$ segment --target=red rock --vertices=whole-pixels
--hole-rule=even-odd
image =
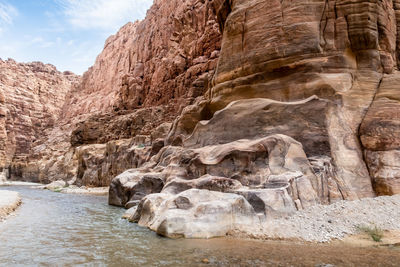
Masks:
[[[64,103],[66,95],[73,86],[78,82],[79,77],[69,72],[64,74],[56,70],[54,66],[37,62],[22,64],[10,59],[5,61],[0,60],[0,167],[0,171],[9,166],[13,158],[28,156],[30,154],[33,143],[41,138],[45,130],[53,127],[61,114],[62,107]]]
[[[318,203],[328,204],[341,199],[355,199],[382,194],[399,193],[399,123],[397,111],[399,106],[398,77],[400,42],[400,1],[333,0],[299,1],[257,0],[218,0],[202,1],[156,0],[143,22],[128,23],[106,41],[104,49],[77,87],[72,87],[64,102],[59,91],[55,102],[45,105],[19,98],[18,84],[10,84],[7,93],[0,93],[0,132],[9,139],[0,144],[3,155],[15,155],[10,170],[15,177],[45,181],[62,179],[95,186],[109,184],[115,175],[113,201],[119,205],[129,200],[130,189],[134,188],[137,198],[162,189],[158,186],[135,186],[144,177],[151,177],[165,185],[175,179],[175,186],[218,188],[242,194],[259,211],[271,209],[278,212],[302,208]],[[66,77],[71,87],[75,79],[69,73],[61,74],[54,69],[37,64],[30,69],[37,77]],[[11,132],[8,114],[12,113],[5,104],[12,97],[21,112]],[[204,163],[201,150],[210,158],[218,156],[218,160]],[[212,175],[205,185],[197,180],[206,175]],[[1,73],[0,79],[6,80],[14,74]],[[119,174],[130,168],[131,178]],[[281,141],[275,143],[265,140],[275,140],[277,135]],[[50,86],[47,94],[55,93]],[[54,114],[61,114],[59,121]]]

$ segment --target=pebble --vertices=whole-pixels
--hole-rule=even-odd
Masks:
[[[358,231],[357,226],[363,225],[370,226],[376,226],[384,230],[400,230],[400,211],[398,206],[400,205],[400,195],[394,196],[385,196],[374,198],[368,198],[356,201],[343,201],[329,205],[319,205],[300,211],[289,217],[266,222],[263,233],[267,238],[272,235],[279,238],[299,238],[307,241],[322,242],[327,242],[333,239],[341,239],[350,234],[356,234]],[[270,233],[268,229],[274,229],[274,233]],[[329,225],[321,224],[328,221]],[[277,225],[281,227],[272,227]]]

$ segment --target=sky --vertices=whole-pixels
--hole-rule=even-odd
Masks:
[[[106,39],[124,25],[129,22],[144,18],[147,10],[154,0],[0,0],[0,58],[4,60],[10,58],[20,62],[40,61],[55,65],[60,72],[68,70],[80,75],[94,64],[96,56],[102,51]]]

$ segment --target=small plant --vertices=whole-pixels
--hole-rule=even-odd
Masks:
[[[372,227],[371,226],[367,226],[363,225],[365,226],[359,226],[357,227],[359,231],[363,232],[370,236],[375,242],[381,242],[381,241],[383,237],[383,230],[376,226]]]

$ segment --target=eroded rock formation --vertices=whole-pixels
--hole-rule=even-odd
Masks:
[[[37,62],[26,64],[18,63],[11,59],[4,61],[0,59],[0,176],[9,176],[9,167],[12,161],[29,156],[35,143],[44,136],[44,132],[55,126],[60,115],[67,94],[70,90],[78,81],[78,76],[68,72],[60,73],[54,66]]]
[[[62,179],[74,183],[96,186],[109,185],[111,179],[124,170],[138,166],[138,160],[128,159],[132,154],[135,146],[147,146],[152,154],[161,144],[159,138],[164,138],[169,128],[169,124],[185,106],[192,103],[207,90],[218,60],[221,36],[212,3],[193,0],[187,1],[174,0],[174,1],[156,1],[143,21],[125,24],[116,35],[106,40],[103,52],[98,56],[94,65],[83,76],[80,83],[69,91],[62,105],[62,114],[54,128],[47,130],[46,137],[33,146],[33,150],[28,158],[14,162],[10,169],[12,178],[45,182]],[[111,152],[108,148],[122,142],[122,148]],[[142,141],[134,137],[147,134]]]
[[[127,24],[115,35],[108,39],[94,66],[84,75],[80,84],[69,92],[62,109],[62,121],[46,130],[46,139],[33,146],[28,160],[14,162],[9,170],[18,177],[42,181],[60,179],[79,185],[103,186],[110,184],[109,204],[131,208],[129,218],[163,235],[174,237],[208,237],[240,232],[250,232],[262,228],[264,221],[318,204],[400,193],[399,154],[399,120],[400,78],[398,70],[400,45],[400,2],[396,0],[369,1],[363,0],[300,0],[296,1],[260,0],[207,0],[167,1],[157,0],[143,21]]]
[[[160,194],[175,194],[191,188],[197,188],[236,193],[245,197],[255,211],[269,217],[289,212],[319,203],[330,203],[343,199],[355,199],[382,194],[394,194],[399,192],[397,135],[397,105],[399,84],[396,80],[398,66],[397,1],[285,1],[245,0],[239,1],[213,1],[223,34],[220,56],[210,89],[194,105],[186,107],[174,123],[166,141],[167,146],[154,158],[155,162],[135,171],[130,179],[122,180],[117,175],[110,189],[110,203],[114,205],[115,191],[129,202],[132,194],[138,196],[135,185],[149,173],[156,179],[162,179],[165,185]],[[140,216],[149,216],[139,208],[148,200],[144,197],[134,215],[134,221],[140,221]],[[207,161],[200,151],[212,151],[209,156],[214,160]],[[275,140],[277,135],[283,140],[271,146],[267,140]],[[174,217],[175,211],[166,207],[164,211]],[[167,231],[166,235],[173,236],[181,230]],[[290,145],[298,142],[297,149],[289,149]],[[153,229],[154,222],[142,223]],[[158,201],[162,208],[169,200]],[[155,228],[162,234],[166,231]]]
[[[98,57],[95,64],[84,74],[81,87],[71,94],[68,101],[70,104],[65,112],[66,116],[70,118],[81,115],[87,115],[94,112],[107,111],[111,109],[130,110],[142,107],[169,105],[171,110],[168,112],[176,115],[180,109],[190,103],[190,99],[203,95],[208,88],[208,77],[211,77],[217,63],[219,53],[221,36],[211,2],[192,0],[186,1],[176,0],[168,1],[156,0],[143,21],[127,24],[115,35],[108,38],[103,51]]]

